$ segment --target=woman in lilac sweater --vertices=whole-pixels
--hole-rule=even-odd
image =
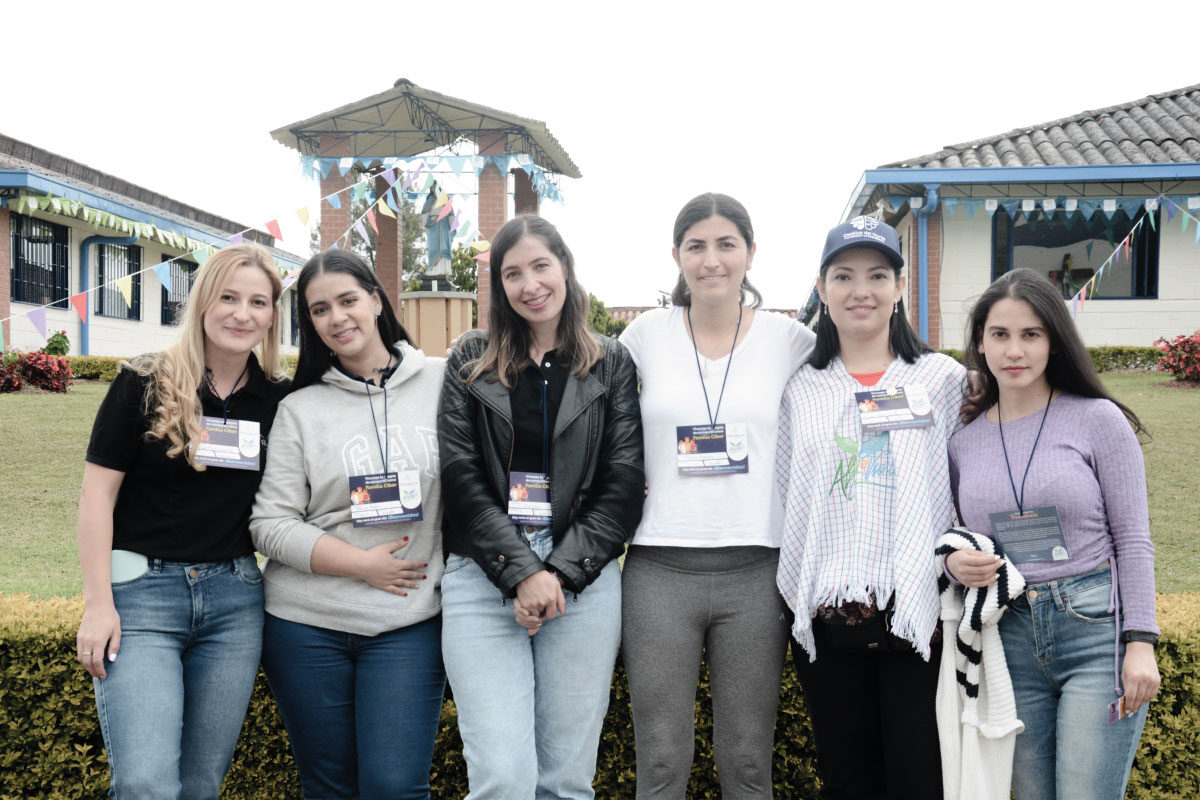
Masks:
[[[1026,729],[1016,739],[1012,785],[1018,800],[1042,798],[1102,800],[1122,798],[1150,702],[1160,683],[1154,653],[1159,631],[1155,623],[1153,548],[1150,539],[1144,466],[1137,435],[1144,429],[1134,413],[1108,395],[1057,290],[1044,277],[1024,268],[1006,273],[982,294],[970,315],[967,359],[984,376],[986,412],[956,434],[950,444],[951,481],[962,520],[971,530],[990,534],[1023,574],[1029,586],[998,623],[1020,718]],[[965,586],[985,586],[997,580],[998,557],[961,550],[947,558],[947,570]]]

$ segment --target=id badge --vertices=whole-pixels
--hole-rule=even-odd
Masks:
[[[423,519],[422,497],[419,479],[421,470],[412,469],[369,475],[349,476],[351,518],[355,527],[363,527],[413,522]]]
[[[1132,716],[1135,712],[1127,710],[1125,706],[1125,696],[1122,695],[1108,705],[1107,723],[1110,725],[1114,724],[1127,717]]]
[[[927,390],[920,383],[901,387],[891,387],[854,393],[863,432],[871,434],[886,431],[910,428],[927,428],[933,425],[931,402]]]
[[[208,466],[248,470],[259,470],[261,453],[260,432],[260,423],[254,420],[226,419],[209,416],[200,416],[202,438],[195,455],[196,462]]]
[[[551,524],[552,518],[550,495],[550,477],[544,473],[526,472],[511,472],[509,478],[509,492],[508,515],[513,522],[520,525],[547,526]]]
[[[1000,543],[1006,556],[1018,566],[1027,563],[1043,563],[1069,560],[1069,556],[1056,505],[1028,509],[1023,513],[1017,510],[989,514],[994,539]]]
[[[676,445],[678,475],[716,475],[748,473],[748,439],[746,423],[732,424],[713,424],[676,427],[677,435]]]

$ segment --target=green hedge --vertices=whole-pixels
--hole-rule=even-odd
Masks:
[[[119,369],[120,363],[125,359],[105,356],[66,356],[74,378],[78,379],[99,380],[110,382],[114,379]]]
[[[1131,369],[1154,370],[1162,353],[1156,348],[1136,346],[1099,346],[1087,348],[1098,373],[1119,369]],[[955,348],[944,348],[940,352],[953,358],[961,363],[965,363],[963,351]]]
[[[107,769],[89,680],[74,659],[74,637],[83,604],[79,598],[31,601],[25,596],[0,596],[0,777],[0,800],[35,798],[105,798],[108,785]],[[1200,768],[1195,755],[1200,749],[1200,594],[1159,596],[1159,622],[1165,633],[1157,654],[1164,681],[1158,699],[1153,703],[1134,767],[1127,796],[1135,800],[1192,800],[1200,795]],[[224,799],[300,798],[299,786],[284,730],[264,681],[260,675],[231,770],[221,793]],[[817,791],[813,741],[799,686],[790,665],[785,669],[774,750],[774,773],[777,798],[813,798]],[[598,798],[633,798],[635,775],[634,742],[626,681],[619,667],[612,685],[611,702],[602,737],[596,780]],[[452,701],[444,704],[431,777],[433,798],[462,798],[468,786]],[[688,798],[720,798],[712,757],[711,708],[706,682],[702,679],[697,701],[696,762],[689,784]]]

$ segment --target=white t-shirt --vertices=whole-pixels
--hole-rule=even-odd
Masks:
[[[685,307],[651,310],[636,318],[620,337],[636,363],[641,383],[640,403],[645,449],[645,467],[649,488],[642,519],[632,543],[638,545],[704,547],[761,545],[778,548],[781,542],[782,505],[774,486],[775,458],[780,401],[786,381],[808,357],[814,345],[815,335],[797,321],[777,313],[755,311],[749,330],[734,352],[718,415],[717,407],[729,357],[709,361],[700,355],[700,366],[716,423],[747,425],[749,472],[742,474],[678,475],[676,426],[709,424],[709,417],[692,342],[687,332]]]

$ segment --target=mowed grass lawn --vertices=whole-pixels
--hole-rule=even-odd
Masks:
[[[85,382],[74,385],[68,394],[0,394],[0,593],[28,593],[36,597],[76,595],[82,590],[74,541],[77,503],[86,446],[94,414],[109,385]],[[1152,439],[1144,448],[1150,493],[1151,528],[1156,548],[1157,585],[1160,592],[1200,591],[1200,423],[1200,391],[1156,386],[1167,378],[1161,373],[1104,374],[1103,380],[1116,397],[1134,409],[1151,431]]]

